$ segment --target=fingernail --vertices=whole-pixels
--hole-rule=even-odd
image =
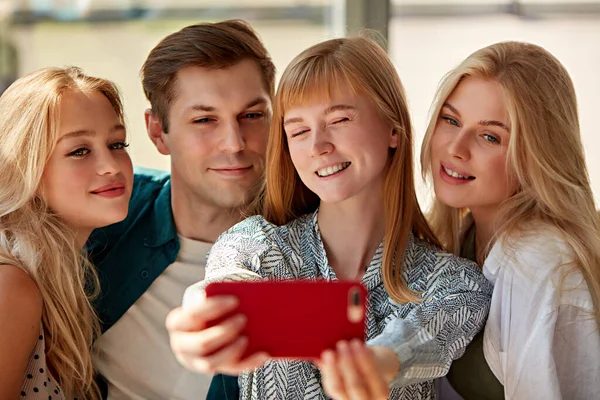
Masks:
[[[346,352],[348,348],[348,346],[346,342],[345,341],[341,341],[337,343],[337,347],[338,351],[342,352]]]
[[[225,306],[228,307],[232,308],[238,305],[239,302],[237,298],[232,296],[229,296],[224,299]]]
[[[241,326],[245,324],[247,320],[246,316],[242,314],[240,314],[236,316],[234,321],[237,326]]]

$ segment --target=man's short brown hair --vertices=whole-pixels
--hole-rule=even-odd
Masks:
[[[146,96],[150,103],[153,111],[162,122],[163,130],[167,134],[169,127],[168,115],[170,106],[177,93],[176,80],[178,71],[186,67],[194,66],[211,69],[218,69],[230,67],[245,59],[255,60],[260,68],[266,89],[272,98],[274,93],[275,77],[275,67],[267,51],[255,32],[246,22],[239,20],[229,20],[216,23],[204,23],[188,26],[164,38],[150,53],[141,70],[143,88]]]

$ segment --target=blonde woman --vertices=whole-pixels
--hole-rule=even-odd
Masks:
[[[483,338],[483,354],[493,374],[504,387],[504,397],[512,399],[594,399],[600,392],[600,330],[600,245],[599,226],[582,147],[574,86],[566,70],[556,58],[538,45],[515,42],[493,44],[476,52],[444,78],[434,105],[433,117],[424,140],[421,160],[424,171],[432,177],[436,195],[431,222],[445,246],[453,251],[475,259],[494,286],[491,310]],[[474,377],[464,373],[457,380],[470,380]]]
[[[16,81],[0,98],[0,245],[0,374],[0,399],[47,399],[98,398],[98,391],[94,383],[90,350],[99,325],[89,300],[97,288],[95,273],[82,254],[82,249],[92,229],[125,219],[132,183],[132,165],[127,148],[122,106],[117,89],[111,82],[85,75],[77,68],[48,68],[33,73]]]
[[[236,374],[250,367],[261,367],[240,376],[241,399],[325,399],[319,372],[314,363],[299,361],[265,361],[265,355],[250,356],[250,360],[238,360],[246,345],[240,334],[244,316],[238,316],[213,328],[203,329],[201,318],[219,317],[229,309],[217,299],[204,300],[202,288],[206,282],[225,279],[293,279],[360,280],[369,291],[366,334],[370,340],[388,328],[403,334],[395,343],[373,341],[373,351],[387,361],[386,379],[400,386],[389,392],[387,384],[379,386],[368,398],[415,399],[435,399],[433,379],[444,375],[456,355],[460,353],[481,327],[488,310],[490,286],[475,265],[441,251],[417,203],[414,184],[412,154],[412,130],[402,84],[389,58],[377,44],[365,38],[332,39],[311,47],[295,58],[283,73],[274,104],[273,120],[267,150],[266,182],[263,215],[249,218],[224,233],[214,245],[208,258],[205,282],[187,289],[183,309],[175,310],[168,319],[172,349],[187,368],[202,372],[213,370]],[[342,356],[363,348],[360,343],[339,343]]]
[[[491,309],[484,333],[470,345],[465,356],[453,364],[448,378],[464,399],[597,399],[600,392],[600,310],[600,241],[593,195],[590,186],[581,142],[574,88],[568,73],[556,58],[539,46],[516,42],[493,44],[475,52],[444,78],[434,103],[432,116],[423,144],[421,159],[424,174],[432,178],[436,196],[431,218],[433,229],[452,252],[477,261],[494,287]],[[359,380],[364,385],[374,385],[380,378],[369,376]],[[402,333],[387,331],[392,336]]]

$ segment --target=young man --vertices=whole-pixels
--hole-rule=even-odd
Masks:
[[[171,157],[171,174],[141,168],[136,173],[128,217],[124,222],[94,232],[89,242],[91,259],[97,267],[101,283],[101,293],[96,303],[103,329],[95,365],[103,380],[100,385],[109,399],[203,399],[207,394],[211,377],[191,373],[178,363],[170,348],[165,322],[168,312],[180,305],[185,288],[203,278],[206,253],[219,235],[241,219],[241,208],[252,198],[261,180],[271,113],[275,68],[266,50],[252,29],[242,21],[227,21],[213,24],[207,23],[189,26],[163,39],[151,52],[142,69],[144,91],[151,105],[145,116],[148,134],[159,152]],[[222,389],[224,384],[237,388],[235,378],[220,378],[214,388]],[[209,398],[221,398],[214,391]]]

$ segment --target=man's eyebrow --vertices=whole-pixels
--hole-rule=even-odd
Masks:
[[[190,110],[199,111],[209,112],[213,112],[217,110],[216,107],[204,104],[198,103],[200,104],[194,104],[189,107]],[[268,104],[268,100],[265,97],[261,96],[252,100],[246,104],[245,109],[253,107],[259,105],[264,105]]]
[[[261,96],[259,97],[258,97],[248,103],[245,108],[250,108],[259,105],[264,105],[268,104],[268,100],[265,97]]]
[[[191,110],[200,111],[211,112],[215,111],[215,107],[210,106],[202,104],[195,104],[189,107]]]

